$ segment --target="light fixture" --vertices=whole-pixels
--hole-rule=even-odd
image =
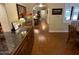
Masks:
[[[46,9],[47,7],[47,5],[43,3],[39,3],[41,4],[38,4],[38,7],[42,9]]]
[[[41,3],[40,2],[39,7],[43,7],[44,5]]]

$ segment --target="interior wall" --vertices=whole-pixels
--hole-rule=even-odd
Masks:
[[[11,22],[16,21],[18,18],[16,6],[16,3],[6,3],[5,5],[8,17],[10,21]]]
[[[5,3],[5,6],[8,18],[10,24],[10,28],[12,28],[11,22],[12,23],[14,21],[18,20],[18,16],[16,7],[16,3]]]
[[[6,9],[5,8],[4,4],[0,4],[0,20],[2,27],[3,31],[6,32],[10,32],[11,30],[8,18],[7,17]]]
[[[16,3],[11,3],[5,3],[5,6],[8,18],[10,24],[10,28],[12,28],[11,22],[18,20],[18,16],[17,12]],[[32,12],[32,9],[34,4],[32,3],[17,3],[18,4],[25,6],[26,8],[27,13],[30,12]]]
[[[21,5],[25,7],[26,7],[26,12],[28,8],[27,9],[26,3],[16,3]]]
[[[68,24],[64,22],[64,14],[65,4],[63,3],[64,4],[60,3],[50,3],[46,4],[48,5],[48,20],[47,20],[49,24],[49,31],[58,32],[67,31],[67,29],[68,25],[67,27]],[[8,18],[10,21],[10,22],[14,21],[18,19],[18,17],[16,9],[16,4],[14,3],[8,3],[10,4],[6,3],[6,5],[5,3],[6,7]],[[22,3],[24,4],[20,3],[21,4],[25,6],[26,6],[27,12],[32,12],[33,8],[35,4],[33,3]],[[52,9],[54,8],[62,8],[63,10],[62,15],[52,15]]]
[[[63,3],[50,3],[48,4],[49,12],[49,32],[65,32],[69,30],[67,30],[68,28],[67,24],[68,26],[68,24],[64,22],[64,16],[65,4]],[[54,8],[62,8],[63,10],[62,15],[52,15],[52,9]]]
[[[17,3],[26,7],[26,9],[27,13],[32,12],[32,11],[34,4],[35,3]]]
[[[68,30],[68,23],[65,23],[64,20],[64,16],[65,4],[63,3],[47,3],[48,7],[48,14],[47,21],[49,25],[49,32],[67,32]],[[54,8],[62,8],[63,10],[62,15],[52,15],[52,9]],[[28,7],[27,12],[32,12],[32,10],[35,4],[33,3],[27,3],[26,5],[27,9]]]
[[[33,3],[26,3],[27,12],[31,12],[32,13],[33,8],[35,4]]]
[[[1,19],[0,20],[2,23],[2,25],[5,25],[2,27],[7,29],[4,29],[5,32],[10,31],[11,31],[12,26],[11,23],[12,22],[18,20],[18,16],[16,7],[16,3],[7,3],[3,4],[0,4],[0,11],[1,15],[2,15],[4,16],[0,16]],[[31,4],[31,5],[27,3],[28,4],[22,3],[18,3],[21,5],[25,6],[27,8],[27,12],[32,12],[32,8],[33,4]],[[6,13],[5,14],[5,12],[6,12]],[[8,28],[6,28],[6,27],[7,27]]]
[[[18,16],[17,12],[16,3],[11,3],[5,3],[5,5],[8,17],[11,23],[12,22],[18,20]],[[17,3],[18,4],[22,5],[26,7],[26,11],[28,12],[32,12],[32,9],[34,4],[32,3]]]

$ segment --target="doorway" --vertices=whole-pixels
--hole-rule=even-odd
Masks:
[[[42,20],[45,20],[48,23],[48,20],[47,19],[48,19],[48,5],[46,3],[37,3],[34,5],[34,7],[33,7],[33,17],[34,17],[34,24],[38,25]],[[39,14],[39,15],[38,14]],[[38,16],[39,16],[39,17]]]

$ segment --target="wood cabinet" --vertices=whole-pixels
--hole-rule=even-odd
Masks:
[[[33,30],[30,30],[28,34],[26,36],[23,41],[18,48],[14,54],[17,55],[30,55],[31,54],[34,41],[34,34]]]
[[[3,33],[2,27],[0,22],[0,33]]]

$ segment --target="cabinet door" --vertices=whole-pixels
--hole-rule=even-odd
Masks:
[[[32,30],[26,35],[26,37],[21,44],[17,50],[14,54],[17,55],[30,55],[32,53],[32,49],[34,41],[34,34]]]
[[[24,42],[24,44],[22,48],[19,52],[20,55],[24,55],[28,54],[27,42]]]
[[[33,45],[34,41],[34,36],[32,35],[34,35],[32,31],[29,33],[31,35],[28,35],[28,41],[27,39],[28,43],[28,53],[31,54],[32,52]]]
[[[27,49],[27,37],[26,37],[18,48],[14,54],[17,55],[26,55],[28,50]]]

